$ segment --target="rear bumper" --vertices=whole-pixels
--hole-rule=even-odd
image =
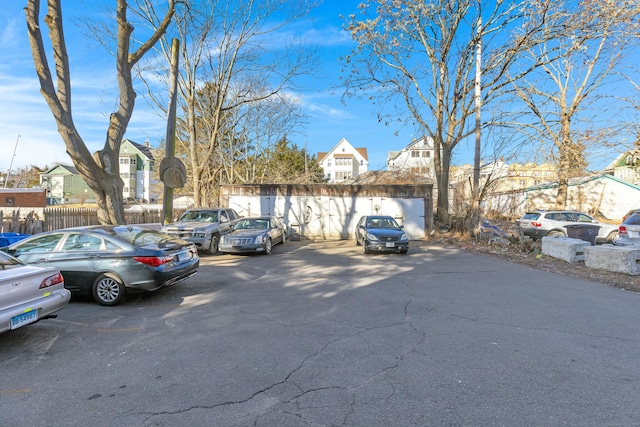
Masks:
[[[38,314],[38,321],[43,319],[65,308],[69,302],[71,297],[71,292],[66,289],[60,289],[50,293],[43,290],[44,296],[40,298],[24,304],[6,309],[0,311],[0,333],[7,331],[11,329],[11,318],[30,311],[37,310]]]

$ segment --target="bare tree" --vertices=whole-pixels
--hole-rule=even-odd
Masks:
[[[551,50],[554,57],[525,79],[514,82],[515,92],[533,117],[518,124],[523,130],[530,132],[535,139],[544,143],[558,169],[558,190],[555,207],[562,210],[566,205],[569,179],[583,174],[587,166],[585,151],[589,146],[605,144],[608,139],[603,137],[607,129],[593,129],[593,124],[599,114],[607,114],[609,127],[615,121],[612,92],[605,91],[606,83],[623,81],[619,77],[624,74],[622,67],[632,46],[637,46],[640,18],[640,4],[636,1],[588,0],[582,2],[556,1],[545,17],[545,22],[538,23],[546,30],[540,35],[545,38],[529,51],[531,61],[549,57]],[[589,116],[586,110],[588,105],[595,106],[595,113]],[[592,123],[580,126],[576,123],[581,119]],[[532,22],[539,20],[538,16],[532,15]]]
[[[355,15],[349,17],[346,25],[357,45],[351,54],[343,59],[347,67],[345,80],[346,96],[366,96],[379,106],[379,121],[389,124],[396,122],[412,124],[434,141],[434,162],[437,185],[437,217],[442,222],[448,222],[448,203],[449,171],[452,153],[457,144],[474,133],[474,128],[470,124],[474,115],[474,96],[476,68],[476,45],[483,39],[482,84],[482,104],[490,103],[507,83],[506,74],[537,29],[532,26],[525,31],[516,31],[518,23],[524,18],[524,2],[491,2],[489,7],[481,8],[481,1],[465,0],[454,2],[446,0],[417,1],[407,0],[368,0],[360,5],[359,17]],[[494,36],[500,32],[500,39]]]
[[[188,157],[187,168],[193,190],[194,204],[200,206],[209,202],[205,196],[213,193],[211,188],[224,172],[232,182],[239,178],[231,163],[222,162],[212,169],[212,162],[236,151],[235,143],[246,144],[250,132],[236,127],[243,115],[242,109],[251,107],[271,98],[285,99],[287,91],[296,88],[296,78],[304,74],[311,74],[315,67],[315,50],[299,41],[293,40],[281,33],[284,28],[307,13],[314,1],[266,0],[205,0],[176,15],[176,33],[181,42],[181,65],[180,88],[183,116],[181,120],[183,141]],[[162,41],[164,56],[169,57],[168,41]]]
[[[72,101],[71,72],[64,35],[61,0],[48,0],[48,8],[44,20],[48,27],[55,66],[55,82],[49,65],[40,24],[40,0],[29,0],[25,9],[29,38],[35,67],[40,83],[41,91],[56,121],[58,129],[73,163],[89,187],[95,192],[98,209],[98,220],[104,224],[124,224],[124,214],[122,190],[124,185],[119,175],[119,149],[134,109],[136,94],[133,86],[132,69],[160,38],[165,32],[175,12],[175,0],[167,0],[167,10],[160,23],[147,40],[137,45],[132,36],[135,27],[127,20],[128,0],[116,0],[116,54],[117,82],[119,90],[118,109],[110,115],[109,123],[103,148],[92,156],[75,126],[72,113]],[[141,4],[150,7],[150,2],[141,0]]]

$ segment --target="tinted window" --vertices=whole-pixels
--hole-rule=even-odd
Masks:
[[[592,222],[593,220],[591,217],[585,214],[579,213],[580,214],[576,214],[577,220],[579,222]]]
[[[628,225],[640,225],[640,214],[637,213],[632,215],[623,222],[623,224]]]
[[[524,220],[535,220],[539,218],[540,217],[540,213],[525,213],[522,218]]]
[[[73,233],[68,236],[63,245],[62,250],[67,251],[96,251],[101,249],[102,245],[102,239],[98,237],[92,235],[81,233]]]
[[[55,233],[50,235],[40,236],[28,241],[19,242],[15,247],[16,253],[35,252],[52,252],[60,240],[64,235],[63,233]]]

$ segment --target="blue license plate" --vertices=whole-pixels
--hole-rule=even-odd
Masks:
[[[36,322],[38,319],[38,314],[36,309],[31,311],[27,312],[11,318],[11,329],[13,330],[25,325]]]

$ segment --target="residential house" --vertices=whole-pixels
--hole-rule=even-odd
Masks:
[[[640,143],[637,143],[635,148],[620,154],[620,155],[605,168],[605,173],[612,175],[618,179],[625,182],[636,185],[640,185]]]
[[[95,197],[94,192],[90,189],[77,170],[74,166],[64,165],[61,164],[53,167],[46,171],[40,174],[40,183],[42,187],[46,189],[47,205],[68,204],[95,202]]]
[[[124,183],[123,194],[123,199],[132,198],[141,201],[149,201],[157,199],[157,195],[153,194],[151,188],[152,183],[151,172],[153,169],[155,160],[151,151],[148,140],[144,145],[125,139],[121,145],[119,153],[119,164],[120,176]]]
[[[402,171],[414,175],[427,177],[435,182],[434,153],[434,148],[433,139],[426,137],[422,137],[413,141],[400,151],[392,151],[388,153],[386,164],[389,171]]]
[[[318,161],[324,172],[329,184],[341,183],[367,171],[369,162],[366,148],[355,148],[343,137],[335,147],[328,152],[322,152],[318,153]]]
[[[151,177],[151,172],[154,166],[154,158],[148,142],[142,145],[126,139],[121,144],[119,156],[119,172],[124,184],[123,191],[124,200],[131,199],[153,201],[158,198],[151,188],[154,183]],[[67,165],[58,165],[39,175],[41,186],[47,190],[47,204],[61,204],[95,202],[95,196],[75,167]]]

